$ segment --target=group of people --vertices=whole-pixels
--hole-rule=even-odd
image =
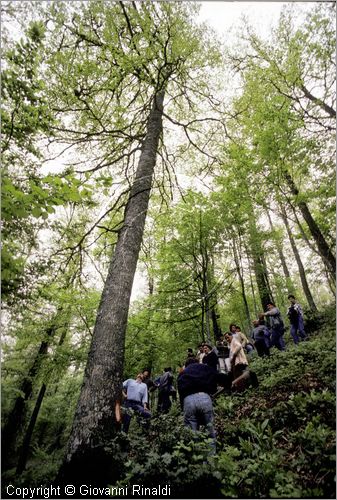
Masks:
[[[238,385],[238,381],[249,376],[248,359],[255,349],[259,356],[269,356],[271,347],[275,347],[281,350],[286,349],[283,337],[285,329],[279,309],[271,302],[267,307],[267,311],[259,315],[259,319],[253,321],[253,327],[250,339],[243,333],[238,325],[230,324],[229,329],[224,335],[220,333],[214,347],[208,342],[199,343],[196,354],[190,347],[187,351],[187,358],[178,375],[177,382],[177,387],[181,404],[184,414],[184,424],[196,432],[202,426],[206,427],[212,440],[212,448],[215,449],[215,436],[212,396],[218,392],[218,387],[235,389]],[[148,422],[151,417],[148,398],[150,393],[158,388],[158,412],[163,413],[168,412],[171,406],[171,398],[176,399],[177,392],[173,385],[173,374],[171,368],[165,368],[164,373],[153,381],[150,377],[150,373],[147,369],[137,375],[136,379],[128,379],[123,384],[125,414],[123,420],[123,431],[128,432],[131,418],[130,409],[134,411]],[[307,339],[304,329],[303,312],[294,295],[288,295],[290,305],[287,312],[290,323],[290,332],[295,344]]]
[[[176,396],[177,392],[173,385],[173,374],[171,366],[164,369],[163,374],[154,380],[151,379],[151,371],[147,368],[137,374],[136,379],[128,379],[123,382],[123,393],[124,401],[123,405],[124,409],[123,416],[123,429],[127,434],[129,427],[133,411],[139,416],[149,420],[152,416],[150,408],[149,395],[158,389],[158,396],[157,413],[166,413],[170,410],[172,403],[171,399],[176,400]]]
[[[269,355],[269,349],[274,346],[280,350],[285,350],[285,344],[284,340],[285,326],[279,310],[274,304],[270,303],[267,306],[267,311],[259,315],[259,319],[253,321],[252,339],[253,339],[256,350],[259,356]],[[290,323],[290,333],[296,346],[301,340],[307,340],[307,336],[304,329],[304,321],[302,308],[293,294],[287,296],[290,303],[287,311],[287,315]],[[268,327],[266,324],[266,318],[268,322]]]

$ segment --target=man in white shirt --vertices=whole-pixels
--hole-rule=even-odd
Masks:
[[[129,410],[132,410],[142,417],[147,419],[151,418],[151,412],[147,409],[148,399],[148,392],[147,385],[143,381],[144,377],[142,373],[139,373],[135,379],[128,379],[123,382],[123,393],[126,398],[126,400],[123,405],[127,410],[124,414],[123,419],[123,431],[127,433],[129,429],[130,422],[132,417],[132,412]]]

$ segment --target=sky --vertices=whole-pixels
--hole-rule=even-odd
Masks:
[[[276,22],[279,16],[280,11],[285,4],[282,2],[244,2],[222,1],[209,1],[201,2],[200,19],[206,21],[215,29],[220,33],[227,33],[230,28],[239,24],[242,15],[246,15],[254,25],[262,33],[267,31],[270,24]]]
[[[287,5],[295,3],[298,9],[305,10],[314,7],[313,2],[262,2],[222,1],[206,1],[202,2],[199,16],[199,21],[209,23],[219,34],[225,40],[231,39],[231,30],[234,32],[241,23],[241,19],[244,14],[248,18],[249,22],[254,28],[258,35],[267,39],[270,35],[270,29],[276,27],[282,9]],[[138,266],[135,278],[131,298],[131,302],[145,296],[148,290],[148,286],[144,276]]]
[[[295,4],[298,9],[305,10],[313,7],[314,2],[298,2],[294,1],[286,2],[272,1],[256,2],[252,1],[248,2],[238,1],[206,1],[201,3],[200,20],[206,21],[220,34],[228,36],[231,28],[239,25],[241,17],[244,15],[248,17],[249,21],[254,27],[259,35],[268,37],[268,33],[270,33],[270,26],[275,27],[278,21],[281,10],[285,5]]]

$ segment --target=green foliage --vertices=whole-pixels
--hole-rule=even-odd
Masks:
[[[185,428],[177,409],[173,408],[169,415],[162,415],[152,420],[150,430],[141,435],[136,427],[129,435],[131,447],[129,453],[129,459],[126,463],[126,474],[122,481],[118,482],[117,486],[136,484],[142,483],[148,487],[169,484],[171,488],[171,494],[180,498],[203,498],[210,495],[214,498],[219,498],[219,478],[213,465],[213,460],[210,454],[210,441],[205,434],[201,433],[197,436],[189,429]]]
[[[288,289],[305,299],[277,211],[278,202],[288,200],[299,218],[299,206],[305,201],[332,249],[335,199],[333,119],[327,105],[333,103],[334,73],[330,62],[335,48],[331,9],[319,5],[296,30],[289,13],[284,13],[272,40],[265,43],[250,31],[246,36],[247,51],[236,50],[233,61],[241,76],[241,91],[222,108],[221,53],[208,30],[192,23],[198,12],[198,4],[170,2],[117,3],[100,1],[85,3],[53,2],[41,10],[20,41],[6,49],[2,80],[4,155],[2,207],[4,248],[2,257],[5,304],[18,307],[9,312],[3,368],[3,417],[8,417],[42,342],[48,341],[48,348],[33,379],[33,392],[24,409],[31,413],[41,382],[49,382],[33,436],[27,469],[19,479],[12,469],[3,478],[24,485],[39,485],[53,480],[62,461],[83,376],[99,298],[92,266],[103,278],[123,220],[122,213],[142,145],[152,96],[159,88],[166,87],[165,130],[158,156],[154,187],[141,260],[147,272],[149,296],[133,304],[127,330],[124,373],[127,378],[147,366],[159,374],[165,365],[183,365],[185,349],[195,346],[211,330],[210,311],[220,311],[223,330],[233,320],[248,329],[252,315],[260,311],[258,271],[268,272],[273,294],[283,313]],[[251,365],[260,380],[259,389],[221,398],[215,404],[218,455],[211,456],[206,434],[196,435],[184,427],[179,410],[175,406],[168,415],[153,418],[147,432],[134,420],[128,437],[120,433],[104,444],[117,485],[141,483],[149,487],[169,483],[177,496],[272,498],[334,497],[335,347],[333,324],[335,312],[325,310],[315,314],[306,310],[306,331],[311,334],[310,340],[295,347],[286,334],[287,352],[273,352],[269,359],[251,358]],[[298,248],[309,262],[305,272],[321,307],[332,298],[333,288],[326,277],[307,226],[299,232],[294,218],[292,227]],[[41,144],[48,138],[48,145],[73,149],[76,163],[59,174],[43,175],[41,167],[47,155]],[[179,200],[172,178],[181,172],[206,172],[210,189],[182,189]],[[276,249],[283,248],[292,275],[286,281]],[[266,209],[276,221],[273,231],[266,226]],[[52,249],[45,250],[44,232],[51,232]],[[297,183],[298,195],[289,190],[287,174]],[[320,98],[311,95],[313,81],[320,90]],[[177,128],[183,129],[188,141],[180,138]],[[214,128],[205,126],[209,112]],[[51,324],[55,330],[52,336],[47,333]],[[60,154],[60,166],[66,155]]]

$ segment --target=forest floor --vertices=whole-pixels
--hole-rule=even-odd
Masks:
[[[243,393],[220,396],[214,404],[217,436],[217,455],[210,457],[207,439],[196,439],[183,427],[180,408],[173,408],[170,414],[154,419],[147,436],[139,436],[139,427],[135,424],[130,437],[133,444],[128,452],[124,480],[117,484],[142,484],[151,487],[161,484],[170,484],[173,498],[335,498],[335,360],[335,309],[328,309],[320,317],[308,322],[309,339],[295,346],[287,333],[287,348],[285,352],[274,350],[269,358],[253,357],[250,362],[250,368],[256,372],[259,382],[259,388],[250,388]]]
[[[128,436],[121,432],[110,442],[105,444],[105,450],[111,455],[111,467],[109,485],[113,494],[120,488],[121,495],[110,495],[116,498],[126,498],[122,491],[127,491],[127,497],[156,498],[163,496],[169,498],[335,498],[335,366],[336,362],[335,345],[335,309],[327,309],[320,317],[307,321],[308,340],[295,346],[286,333],[287,349],[283,352],[272,350],[270,358],[260,358],[254,355],[250,359],[250,367],[257,375],[260,385],[240,393],[219,396],[214,403],[215,421],[217,436],[217,454],[210,455],[210,440],[205,433],[195,433],[184,427],[182,413],[179,404],[174,404],[169,414],[153,418],[149,429],[145,430],[133,418]],[[64,446],[48,454],[37,448],[21,478],[15,478],[10,471],[4,482],[16,480],[16,484],[30,487],[53,482],[64,453]],[[143,494],[132,495],[132,485],[141,485]],[[159,488],[169,487],[169,494]]]

